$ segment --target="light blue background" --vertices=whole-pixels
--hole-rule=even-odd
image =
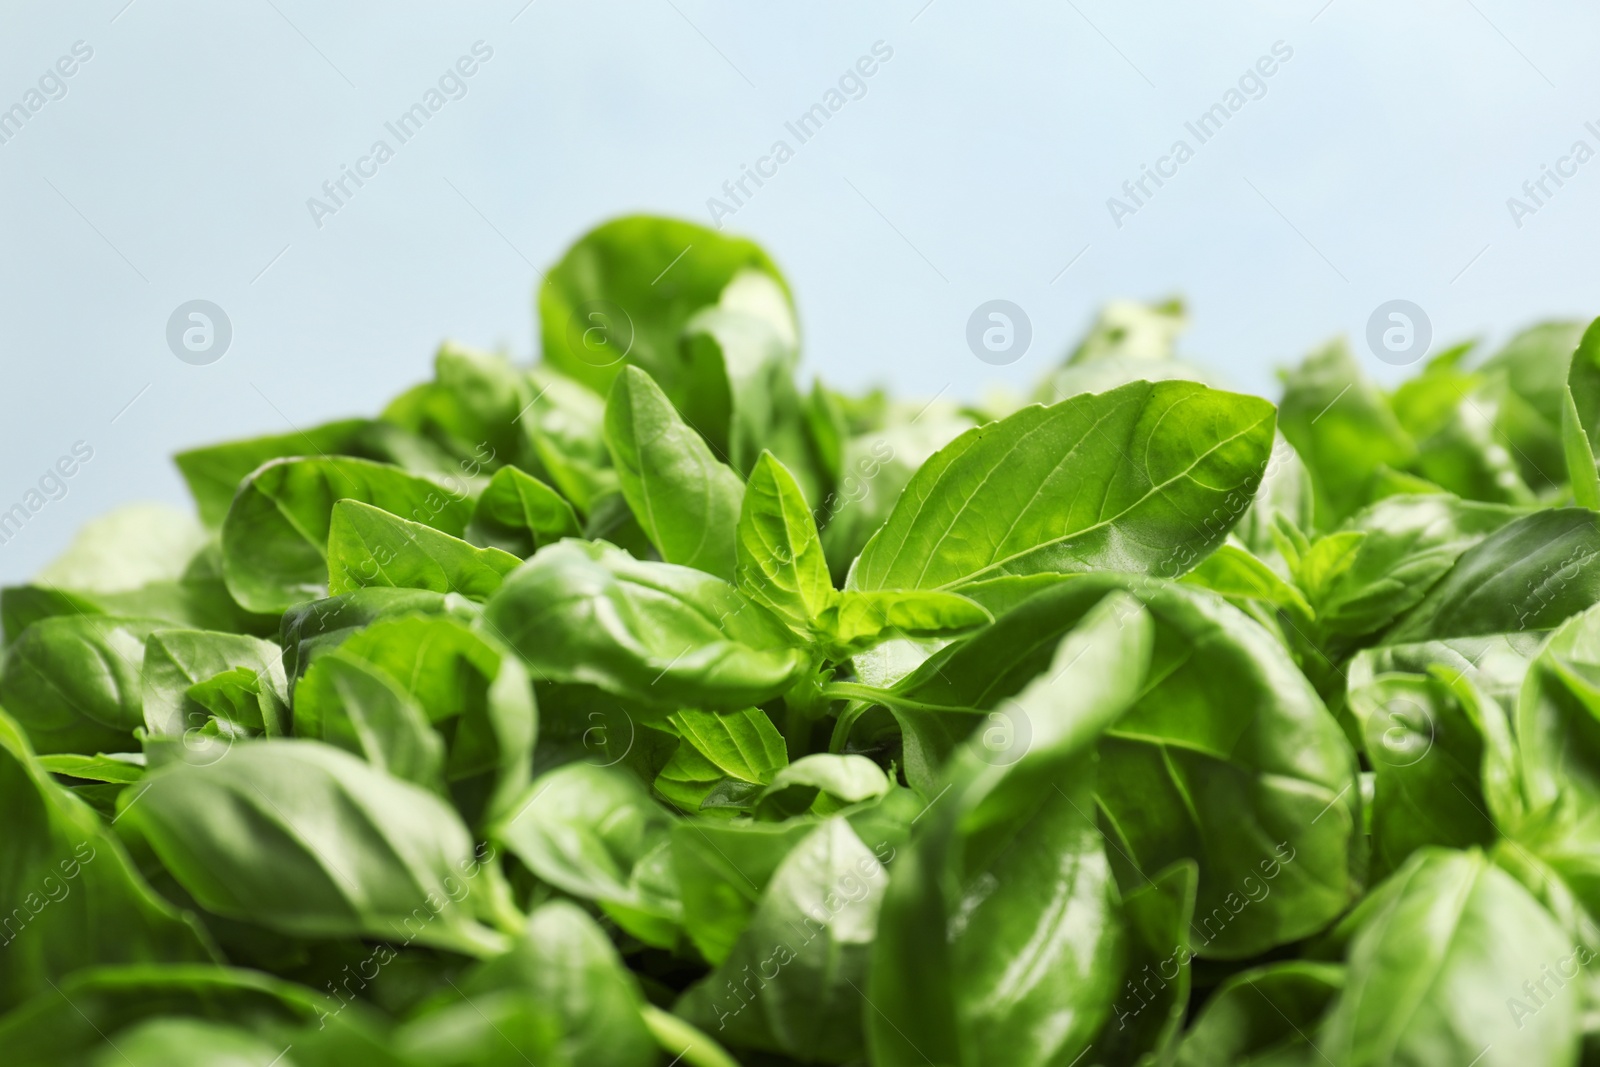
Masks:
[[[883,382],[910,393],[976,396],[990,381],[1027,385],[1058,357],[1107,297],[1185,294],[1195,321],[1184,350],[1242,388],[1274,394],[1274,371],[1335,332],[1359,341],[1374,306],[1404,296],[1428,310],[1438,343],[1467,334],[1495,340],[1534,318],[1599,313],[1600,160],[1592,161],[1519,230],[1505,200],[1560,156],[1600,117],[1600,68],[1592,62],[1600,13],[1581,4],[1462,0],[1122,4],[898,0],[880,4],[650,0],[328,5],[302,0],[98,0],[86,4],[8,3],[0,14],[0,108],[15,102],[79,39],[95,56],[0,151],[0,511],[17,501],[77,439],[96,455],[0,554],[0,581],[22,578],[56,553],[83,519],[130,499],[185,500],[167,454],[181,446],[367,412],[424,374],[442,337],[532,355],[535,274],[596,221],[640,209],[708,221],[706,202],[881,39],[894,57],[727,225],[764,243],[786,271],[800,304],[808,369],[847,389]],[[494,57],[339,213],[316,228],[304,203],[480,39]],[[1105,203],[1281,39],[1294,57],[1137,215],[1113,226]],[[198,368],[174,359],[163,339],[168,314],[189,298],[213,299],[230,313],[235,337],[223,361]],[[997,296],[1020,303],[1034,323],[1033,348],[1009,368],[979,363],[963,341],[968,313]],[[1397,374],[1362,352],[1375,376]]]

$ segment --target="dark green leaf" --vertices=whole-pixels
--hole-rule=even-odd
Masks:
[[[1316,523],[1321,528],[1330,530],[1369,501],[1368,486],[1381,467],[1406,468],[1416,455],[1416,445],[1400,425],[1384,398],[1363,376],[1342,341],[1335,341],[1307,357],[1303,363],[1285,376],[1285,391],[1278,410],[1282,431],[1311,472],[1316,496]]]
[[[1344,985],[1344,968],[1332,964],[1296,961],[1271,964],[1234,975],[1213,993],[1181,1043],[1176,1060],[1178,1067],[1284,1067],[1321,1062],[1313,1038],[1323,1013]]]
[[[1600,600],[1600,569],[1589,565],[1600,553],[1600,516],[1586,509],[1566,508],[1541,511],[1509,523],[1460,556],[1453,568],[1383,638],[1386,645],[1528,630],[1549,629]]]

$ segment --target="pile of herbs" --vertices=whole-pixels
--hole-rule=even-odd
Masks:
[[[400,395],[382,413],[178,454],[198,515],[134,506],[95,522],[33,582],[3,590],[0,746],[0,1059],[11,1065],[781,1065],[1562,1065],[1600,1062],[1595,960],[1600,904],[1600,328],[1541,324],[1484,359],[1467,344],[1438,354],[1393,392],[1374,386],[1339,342],[1288,371],[1280,404],[1215,388],[1173,355],[1182,307],[1115,303],[1034,395],[967,405],[798,386],[796,321],[785,280],[758,246],[681,222],[637,216],[602,225],[571,248],[537,292],[543,360],[532,366],[446,344],[432,379]]]

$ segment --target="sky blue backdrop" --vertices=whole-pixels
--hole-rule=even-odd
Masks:
[[[8,2],[0,13],[0,109],[21,101],[78,41],[94,52],[0,149],[0,511],[23,497],[48,465],[83,440],[94,456],[0,553],[0,581],[21,578],[50,557],[83,519],[128,499],[184,499],[166,455],[179,446],[367,411],[424,374],[442,337],[532,355],[535,273],[592,223],[639,209],[710,221],[706,201],[783,137],[797,151],[724,225],[762,241],[786,271],[799,300],[808,369],[850,389],[881,381],[920,394],[977,395],[987,382],[1029,383],[1058,357],[1106,297],[1185,294],[1195,319],[1184,350],[1240,387],[1273,394],[1275,369],[1335,332],[1359,340],[1374,306],[1404,296],[1429,312],[1438,343],[1465,334],[1494,339],[1535,318],[1599,313],[1600,160],[1589,161],[1517,226],[1506,201],[1582,139],[1600,149],[1600,68],[1591,61],[1600,15],[1592,5],[1481,0],[1183,3],[1060,2],[727,3],[669,0],[313,4],[310,0],[95,0],[85,3]],[[493,53],[448,103],[319,229],[306,205],[478,41]],[[978,362],[963,339],[971,309],[994,297],[1022,305],[1033,322],[1033,348],[1009,368]],[[235,331],[227,356],[209,367],[180,363],[164,343],[169,313],[195,297],[223,306]],[[805,145],[784,130],[879,41],[893,55]],[[1203,146],[1184,129],[1279,43],[1293,54]],[[1118,228],[1105,202],[1182,137],[1195,154]]]

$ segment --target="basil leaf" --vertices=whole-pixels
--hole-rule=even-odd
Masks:
[[[127,594],[155,583],[175,582],[183,578],[193,558],[208,544],[207,532],[191,517],[164,505],[138,504],[120,508],[85,524],[66,551],[35,575],[34,582],[44,587],[93,594]]]
[[[151,633],[145,644],[141,674],[144,727],[153,735],[177,736],[202,727],[213,713],[190,695],[194,687],[242,667],[264,683],[261,690],[266,699],[257,716],[264,719],[257,729],[275,736],[286,732],[288,724],[288,690],[278,646],[246,635],[211,632],[161,629]]]
[[[686,567],[639,561],[607,544],[566,541],[542,549],[513,573],[486,606],[484,625],[516,649],[539,680],[590,685],[647,705],[732,710],[758,704],[783,692],[797,679],[806,662],[781,623],[720,579]]]
[[[444,774],[456,804],[472,826],[495,817],[516,799],[529,781],[529,764],[537,732],[538,716],[530,681],[519,661],[499,643],[450,616],[408,615],[381,619],[347,638],[336,651],[387,676],[422,713],[424,723],[446,740]],[[296,690],[297,713],[307,700],[319,700],[324,707],[336,707],[338,698],[317,683],[315,663]],[[309,720],[303,734],[316,729]]]
[[[264,612],[283,611],[298,602],[325,596],[328,582],[327,545],[334,503],[342,499],[359,500],[455,536],[462,534],[472,505],[435,482],[391,466],[345,457],[275,459],[253,472],[239,488],[221,529],[224,572],[229,591],[248,610]]]
[[[1053,652],[1049,670],[1016,696],[1009,715],[1031,729],[997,746],[969,741],[947,765],[946,789],[934,799],[907,853],[897,858],[884,904],[866,993],[874,1009],[867,1017],[874,1063],[980,1062],[997,1058],[1020,1065],[1064,1063],[1084,1054],[1110,1016],[1129,949],[1116,886],[1094,813],[1092,748],[1101,733],[1126,710],[1142,686],[1151,648],[1150,620],[1135,602],[1115,595],[1090,612]],[[1041,963],[1018,972],[1018,952]]]
[[[533,781],[520,803],[489,832],[539,878],[574,896],[595,900],[619,925],[649,944],[670,948],[678,938],[681,910],[670,863],[669,834],[673,817],[655,803],[637,780],[619,770],[578,763],[554,770]]]
[[[738,520],[744,488],[738,475],[716,459],[702,437],[680,417],[665,393],[644,372],[630,366],[617,376],[606,405],[606,439],[615,463],[623,495],[647,535],[667,562],[696,568],[731,581],[734,576],[734,530]]]
[[[1098,396],[1071,398],[1049,408],[1034,407],[962,435],[927,462],[912,479],[890,517],[853,565],[850,589],[934,589],[963,592],[983,603],[982,582],[1013,576],[1105,569],[1181,574],[1217,545],[1255,494],[1273,441],[1273,411],[1266,403],[1184,382],[1134,383]],[[1224,518],[1203,524],[1219,508]]]
[[[144,723],[140,671],[146,637],[165,625],[161,620],[74,615],[44,619],[30,626],[9,649],[0,672],[0,701],[25,731],[32,745],[41,753],[119,751],[138,748],[132,732]]]
[[[1222,1067],[1226,1065],[1313,1062],[1320,1050],[1312,1037],[1325,1010],[1344,985],[1344,967],[1320,962],[1290,961],[1251,969],[1230,977],[1212,995],[1178,1047],[1177,1067]]]
[[[889,779],[878,765],[864,756],[818,753],[806,756],[778,770],[758,795],[757,805],[767,817],[785,818],[808,811],[820,815],[830,815],[842,809],[885,795],[892,788]]]
[[[10,1009],[34,994],[52,993],[51,985],[80,968],[113,963],[210,961],[210,942],[195,923],[152,892],[112,831],[86,806],[53,780],[37,760],[13,720],[0,711],[0,806],[9,814],[7,831],[0,843],[0,941],[7,963],[0,971],[0,1011]],[[20,1051],[8,1042],[8,1061]],[[0,1016],[0,1034],[5,1031],[5,1016]]]
[[[1310,550],[1353,535],[1354,543],[1336,571],[1303,581],[1320,629],[1331,634],[1361,635],[1377,631],[1417,603],[1465,552],[1519,517],[1521,512],[1514,508],[1456,500],[1446,496],[1392,496],[1351,517],[1340,532],[1317,541]]]
[[[813,515],[793,474],[772,453],[764,452],[755,463],[744,492],[736,533],[736,583],[742,592],[778,615],[797,633],[808,633],[811,623],[835,600],[835,592]]]
[[[1486,1066],[1576,1062],[1579,1040],[1577,986],[1566,980],[1548,981],[1547,971],[1572,961],[1576,952],[1554,921],[1514,879],[1478,853],[1427,849],[1418,852],[1350,918],[1355,931],[1348,947],[1346,985],[1331,1009],[1318,1045],[1336,1062],[1356,1064],[1447,1059],[1468,1062],[1475,1056]],[[1536,1007],[1528,991],[1543,980]]]
[[[521,562],[516,556],[496,548],[477,548],[460,539],[355,500],[340,500],[333,505],[329,529],[328,549],[329,595],[334,596],[368,587],[418,588],[440,593],[451,592],[479,601],[487,599],[499,586],[504,577]]]
[[[603,393],[625,363],[642,368],[658,380],[679,407],[688,394],[678,355],[679,338],[688,319],[699,309],[716,303],[729,282],[742,270],[761,271],[783,284],[777,268],[757,245],[687,222],[642,216],[615,219],[585,234],[548,273],[538,295],[543,356],[554,368]]]
[[[765,713],[756,708],[719,714],[686,709],[673,714],[669,719],[683,741],[656,781],[656,789],[667,799],[685,811],[696,812],[713,788],[726,777],[759,786],[770,782],[778,771],[789,764],[784,740]]]
[[[503,949],[503,937],[476,922],[485,893],[469,881],[478,871],[471,839],[454,810],[430,792],[392,777],[331,746],[309,740],[237,741],[218,759],[202,763],[173,762],[147,776],[139,793],[123,795],[118,818],[146,839],[169,872],[206,910],[296,936],[385,938],[477,954]]]
[[[432,728],[423,709],[402,687],[381,671],[340,647],[317,659],[295,688],[296,734],[300,737],[323,741],[361,757],[372,766],[395,777],[440,793],[443,787],[444,742]]]
[[[1568,508],[1541,511],[1509,523],[1466,552],[1428,594],[1384,635],[1386,645],[1526,630],[1549,629],[1600,600],[1600,570],[1587,565],[1600,553],[1600,517],[1586,509]]]
[[[1479,368],[1488,380],[1487,389],[1495,415],[1495,434],[1511,455],[1527,484],[1537,491],[1558,483],[1564,469],[1560,432],[1570,360],[1585,330],[1582,322],[1550,322],[1536,325],[1519,333]]]
[[[358,455],[372,459],[384,458],[369,454],[360,444],[369,421],[362,419],[347,419],[311,427],[288,434],[264,436],[182,451],[174,455],[174,461],[186,482],[204,523],[213,528],[222,525],[239,485],[256,469],[271,460],[302,455]]]
[[[864,1050],[862,1024],[868,1010],[864,996],[876,920],[889,875],[875,853],[842,818],[834,818],[811,830],[778,865],[745,930],[721,965],[684,995],[674,1010],[697,1026],[734,1045],[793,1056],[803,1060],[842,1062]],[[737,983],[756,975],[747,995],[740,995]]]
[[[1330,530],[1369,501],[1369,484],[1384,466],[1403,470],[1416,457],[1416,446],[1378,390],[1367,382],[1342,341],[1336,341],[1313,353],[1285,377],[1285,391],[1279,406],[1281,430],[1312,474],[1317,527]]]
[[[567,537],[580,536],[581,528],[571,505],[554,490],[541,481],[515,467],[506,466],[496,472],[477,501],[467,529],[467,539],[476,544],[502,550],[518,557],[527,557],[540,547]]]
[[[394,1044],[413,1060],[440,1067],[474,1067],[536,1063],[605,1064],[609,1067],[650,1067],[660,1062],[650,1033],[641,1018],[642,998],[613,946],[593,920],[573,904],[558,901],[540,906],[529,916],[526,931],[504,955],[484,962],[462,977],[444,997],[398,1030]]]
[[[1375,874],[1382,875],[1398,868],[1414,850],[1429,845],[1463,848],[1492,844],[1497,836],[1481,788],[1485,743],[1477,727],[1446,686],[1435,679],[1389,675],[1350,692],[1350,704],[1363,728],[1366,754],[1376,773],[1376,790],[1371,816]]]

